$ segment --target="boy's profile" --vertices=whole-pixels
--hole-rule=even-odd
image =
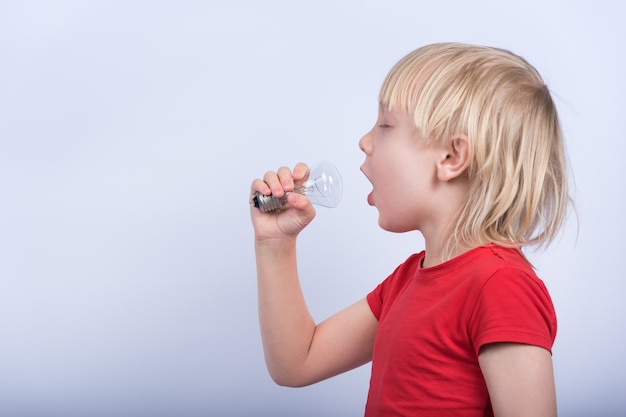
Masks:
[[[379,227],[392,232],[419,230],[424,237],[425,249],[411,256],[361,300],[316,325],[307,309],[299,282],[296,260],[296,236],[315,218],[315,211],[307,197],[290,191],[308,179],[308,167],[304,164],[269,172],[252,183],[250,199],[258,192],[264,195],[287,196],[288,205],[278,212],[266,213],[250,208],[255,233],[261,333],[268,371],[279,385],[306,386],[372,361],[370,386],[365,411],[366,416],[557,416],[551,349],[557,332],[556,315],[548,292],[521,251],[526,245],[547,246],[564,224],[569,201],[564,150],[557,112],[548,89],[534,67],[520,57],[506,50],[465,44],[447,43],[424,46],[408,54],[391,69],[381,88],[377,123],[358,143],[366,158],[360,169],[374,187],[366,200],[379,211]]]

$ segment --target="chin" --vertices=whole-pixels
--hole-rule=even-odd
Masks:
[[[414,229],[407,227],[405,226],[407,225],[398,224],[392,221],[390,221],[381,217],[379,217],[378,225],[384,230],[389,232],[396,233],[402,233],[414,230]]]

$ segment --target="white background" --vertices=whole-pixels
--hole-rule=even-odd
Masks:
[[[255,1],[0,1],[0,416],[362,416],[367,391],[369,365],[306,389],[276,387],[265,370],[257,323],[255,271],[248,203],[249,183],[270,168],[325,159],[335,162],[345,178],[344,201],[334,210],[319,208],[317,220],[301,235],[299,253],[302,282],[312,314],[318,321],[364,296],[410,254],[423,249],[420,234],[393,235],[378,229],[376,211],[365,203],[370,186],[358,169],[363,159],[356,142],[375,122],[378,90],[387,71],[403,55],[427,42],[458,41],[505,47],[525,57],[538,68],[553,92],[562,118],[575,185],[579,228],[572,217],[559,241],[543,253],[528,253],[552,294],[560,320],[554,354],[560,416],[622,416],[626,414],[625,308],[624,179],[626,87],[624,8],[615,1],[355,1],[333,2]]]

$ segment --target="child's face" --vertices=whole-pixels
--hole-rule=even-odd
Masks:
[[[438,188],[436,165],[438,161],[445,157],[445,149],[441,146],[426,144],[419,134],[411,115],[381,106],[376,124],[360,141],[359,145],[366,157],[361,169],[373,186],[373,190],[368,196],[368,203],[379,210],[379,225],[386,230],[396,232],[403,232],[411,230],[421,230],[434,222],[437,211],[437,198],[434,198]]]

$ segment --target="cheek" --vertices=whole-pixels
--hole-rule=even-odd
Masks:
[[[377,185],[377,199],[376,204],[380,209],[382,214],[392,219],[395,217],[406,215],[406,207],[412,205],[415,199],[415,184],[410,179],[406,172],[402,172],[402,170],[393,168],[388,168],[382,175],[381,181]]]
[[[396,160],[390,163],[385,166],[381,167],[380,174],[385,188],[396,193],[403,193],[412,187],[415,182],[415,177],[413,167],[405,161]]]

